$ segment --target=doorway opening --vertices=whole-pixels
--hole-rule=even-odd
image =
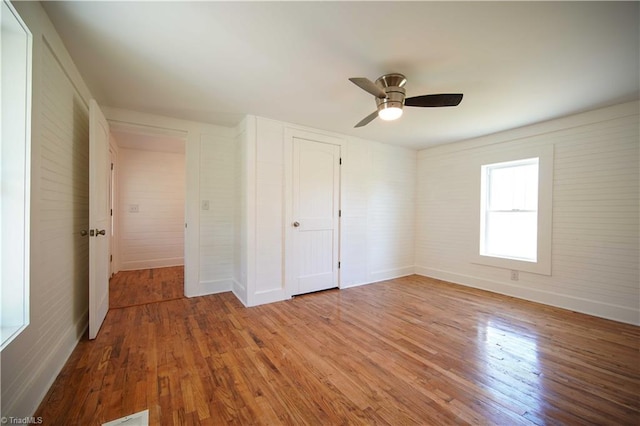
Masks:
[[[110,308],[119,308],[176,299],[184,297],[184,282],[186,163],[186,133],[182,132],[117,122],[111,124],[111,155],[112,163],[111,210],[112,214],[110,267],[111,275],[109,286]]]
[[[145,269],[126,271],[120,271],[110,278],[109,289],[110,309],[115,309],[173,300],[184,298],[184,265],[177,266]]]

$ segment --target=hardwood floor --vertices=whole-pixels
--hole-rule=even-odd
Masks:
[[[184,266],[169,267],[129,271],[120,271],[111,278],[109,284],[109,305],[111,309],[119,308],[158,302],[176,299],[184,297]]]
[[[95,425],[149,408],[151,425],[290,424],[332,425],[339,424],[445,425],[450,424],[496,425],[544,424],[551,425],[585,425],[589,424],[638,425],[640,421],[640,328],[412,275],[367,286],[312,294],[273,304],[246,309],[231,293],[141,305],[110,311],[96,341],[81,341],[35,414],[51,425]]]

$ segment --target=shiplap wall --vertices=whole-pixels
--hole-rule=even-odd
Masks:
[[[38,2],[14,2],[15,7],[33,34],[32,175],[31,202],[31,268],[30,291],[30,324],[15,340],[2,351],[1,373],[2,381],[0,412],[2,416],[19,418],[32,415],[86,329],[88,302],[88,237],[80,237],[80,231],[88,228],[88,102],[90,95],[45,13]]]
[[[254,163],[250,165],[253,179],[253,197],[248,205],[250,209],[254,209],[253,222],[254,238],[248,249],[254,249],[252,257],[254,261],[248,265],[255,268],[252,275],[254,279],[248,289],[248,300],[250,305],[265,303],[286,298],[285,285],[285,261],[284,257],[285,221],[285,204],[284,148],[286,123],[260,118],[256,118],[254,138],[250,146],[253,156]]]
[[[200,285],[210,293],[231,290],[233,285],[235,251],[236,201],[236,148],[234,139],[217,135],[203,134],[201,138],[200,149],[200,218],[199,222],[200,230]],[[203,206],[204,202],[208,203],[208,210]]]
[[[413,273],[414,245],[413,235],[416,170],[416,151],[364,140],[356,139],[259,117],[249,117],[244,125],[248,134],[246,158],[247,164],[247,219],[247,304],[254,305],[286,298],[285,277],[285,238],[286,234],[285,207],[288,198],[284,191],[286,184],[284,152],[287,132],[295,131],[330,136],[344,141],[342,148],[343,162],[341,173],[341,204],[342,208],[340,258],[342,266],[340,273],[341,288],[358,285]]]
[[[470,141],[423,150],[419,152],[416,230],[416,264],[418,273],[463,284],[630,323],[640,324],[639,221],[639,148],[640,144],[638,102],[599,110]],[[479,174],[478,158],[490,156],[491,151],[553,145],[555,154],[553,196],[552,276],[520,272],[518,281],[510,281],[510,271],[471,263],[469,253],[477,248],[475,212],[478,208]]]
[[[413,273],[414,257],[414,239],[413,235],[417,155],[416,151],[356,138],[348,138],[346,148],[346,154],[343,162],[342,173],[341,268],[341,288],[373,282]]]
[[[234,207],[235,211],[234,215],[235,219],[234,226],[234,255],[233,292],[246,306],[248,304],[247,297],[247,227],[248,221],[247,194],[248,174],[247,170],[248,164],[248,133],[245,120],[238,126],[239,131],[234,140],[235,152],[234,187]]]
[[[371,161],[370,172],[367,177],[369,190],[368,195],[368,209],[367,232],[368,237],[370,281],[377,281],[414,273],[414,225],[417,155],[415,151],[378,143],[370,143]]]
[[[44,307],[38,310],[32,309],[31,315],[41,326],[42,335],[46,337],[46,344],[53,344],[55,337],[63,331],[60,325],[69,320],[79,321],[88,309],[85,304],[73,304],[73,299],[88,299],[88,238],[80,236],[79,231],[88,228],[88,188],[89,183],[88,162],[88,148],[89,128],[87,107],[60,66],[48,44],[43,52],[43,68],[48,70],[43,81],[41,120],[40,181],[38,211],[39,229],[35,236],[42,254],[40,262],[34,265],[48,284],[40,291],[32,293],[32,305]],[[73,290],[67,287],[69,282],[73,282]],[[51,321],[51,318],[60,318],[64,321]]]
[[[119,230],[118,237],[120,270],[134,270],[182,265],[184,261],[184,216],[185,194],[185,154],[181,153],[122,148],[118,149],[118,206]],[[130,207],[134,205],[138,206],[138,212],[131,212]]]

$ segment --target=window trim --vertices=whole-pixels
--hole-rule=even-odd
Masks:
[[[508,213],[512,214],[527,213],[536,213],[536,225],[537,227],[538,211],[537,202],[535,209],[527,210],[520,209],[514,210],[499,210],[491,209],[489,205],[492,196],[491,191],[491,183],[490,174],[495,170],[533,165],[536,165],[536,172],[539,176],[539,157],[528,158],[512,161],[484,164],[481,167],[481,206],[480,213],[481,217],[480,230],[480,255],[483,256],[493,257],[531,262],[537,262],[537,250],[535,259],[513,256],[493,254],[489,254],[487,247],[487,230],[489,217],[489,213]],[[536,239],[536,249],[537,247],[537,237]],[[538,194],[536,192],[536,200]]]
[[[554,151],[554,145],[499,149],[497,145],[494,150],[481,156],[478,160],[475,174],[476,178],[477,196],[475,226],[475,242],[474,249],[471,255],[471,263],[550,276],[552,272],[551,264],[552,252],[552,206]],[[538,172],[538,213],[537,246],[537,262],[483,255],[480,253],[482,234],[481,236],[482,227],[481,223],[483,202],[482,197],[482,166],[506,162],[513,162],[537,157],[539,159]]]
[[[15,135],[10,131],[11,127],[6,127],[6,116],[2,126],[2,140],[8,135],[10,140],[17,135],[17,139],[23,139],[23,146],[17,148],[13,145],[13,154],[20,152],[18,158],[23,160],[23,168],[9,175],[18,181],[16,190],[22,193],[22,219],[19,224],[12,223],[12,228],[20,228],[14,231],[22,235],[21,253],[13,251],[12,256],[18,257],[17,261],[11,262],[13,272],[11,275],[21,276],[22,287],[17,291],[5,292],[7,284],[16,284],[12,279],[9,283],[0,276],[0,311],[7,306],[15,307],[16,303],[21,304],[21,312],[11,314],[10,319],[15,319],[10,325],[4,324],[0,316],[0,350],[4,349],[21,333],[26,329],[30,322],[30,207],[31,185],[31,136],[33,36],[27,26],[9,0],[2,0],[0,14],[8,13],[15,19],[15,23],[24,31],[26,42],[25,50],[24,87],[24,121],[16,121],[25,129],[16,131]],[[6,248],[3,240],[0,252],[4,262],[4,252]],[[0,120],[5,114],[0,105]],[[5,94],[4,88],[0,87],[0,93]],[[4,316],[7,312],[0,312],[0,315]],[[0,76],[0,86],[3,82]],[[0,150],[3,150],[0,143]],[[0,202],[0,206],[5,203]],[[4,215],[0,215],[1,220]]]

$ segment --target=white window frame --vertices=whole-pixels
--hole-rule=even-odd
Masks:
[[[1,262],[0,285],[0,349],[1,351],[29,325],[30,214],[31,112],[32,58],[32,34],[10,2],[6,0],[2,0],[0,7],[0,19],[2,23],[2,31],[0,35],[0,49],[2,67],[0,71],[0,170],[2,190],[0,201],[0,258]]]
[[[476,242],[471,261],[473,263],[507,269],[545,275],[551,275],[552,236],[552,204],[554,148],[552,144],[543,146],[499,149],[497,146],[488,153],[478,158],[477,173],[477,183],[478,193],[476,222]],[[483,166],[501,163],[520,161],[538,157],[538,182],[537,255],[534,261],[492,256],[482,254],[482,249],[484,234],[482,221],[484,217],[482,210],[484,205],[482,185],[483,173]]]
[[[537,262],[537,249],[533,258],[529,258],[515,255],[492,253],[488,248],[488,239],[490,231],[489,226],[489,217],[491,213],[500,213],[510,215],[516,215],[524,213],[535,213],[536,223],[536,231],[537,229],[537,200],[538,190],[536,186],[536,199],[535,208],[528,210],[523,209],[497,210],[491,208],[490,201],[492,198],[492,189],[493,172],[502,169],[508,169],[535,165],[537,175],[539,166],[539,157],[483,165],[481,168],[482,173],[481,178],[481,208],[480,239],[480,255],[485,256],[533,262]],[[536,250],[537,248],[537,237],[536,239]]]

